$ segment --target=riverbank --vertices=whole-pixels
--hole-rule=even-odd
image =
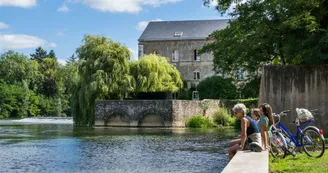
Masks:
[[[327,173],[328,171],[328,155],[327,150],[324,155],[320,158],[316,158],[308,157],[304,152],[302,153],[297,153],[297,157],[288,156],[284,159],[277,159],[273,158],[270,154],[269,161],[269,166],[271,171],[269,172],[274,173],[290,173],[294,172],[303,173],[313,172],[318,173]]]

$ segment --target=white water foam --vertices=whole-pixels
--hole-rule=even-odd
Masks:
[[[73,124],[73,119],[71,118],[54,117],[53,117],[44,117],[40,118],[26,118],[18,120],[11,120],[14,122],[20,123],[24,123],[41,124]]]

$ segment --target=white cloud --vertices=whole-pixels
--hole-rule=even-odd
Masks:
[[[59,12],[64,12],[65,13],[70,11],[70,9],[65,5],[62,6],[56,10]]]
[[[216,7],[218,5],[218,1],[216,0],[212,0],[210,3],[210,7]]]
[[[54,43],[52,43],[42,39],[35,36],[32,36],[20,34],[13,35],[15,34],[10,35],[0,34],[0,51],[3,50],[10,49],[14,50],[31,48],[35,48],[40,46],[47,47],[55,47],[58,46]]]
[[[58,61],[58,63],[65,66],[67,64],[66,60],[60,59],[56,60]]]
[[[5,29],[9,28],[9,25],[6,24],[2,22],[0,22],[0,29]]]
[[[37,1],[35,0],[0,0],[0,6],[11,6],[18,7],[27,8],[35,6],[37,3]]]
[[[143,5],[150,5],[154,7],[157,7],[163,4],[172,3],[183,1],[184,0],[119,0],[121,1],[115,0],[81,0],[83,4],[84,4],[90,7],[98,10],[104,12],[122,12],[133,13],[137,13],[141,11]]]
[[[150,21],[142,21],[138,23],[136,27],[137,30],[142,31],[146,28],[149,22]],[[150,20],[153,21],[162,21],[162,19],[156,19],[154,20]]]

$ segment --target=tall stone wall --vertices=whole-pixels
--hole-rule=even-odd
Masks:
[[[301,66],[265,66],[263,70],[260,89],[259,104],[263,103],[267,103],[271,105],[274,112],[278,113],[287,109],[291,110],[291,113],[282,118],[282,123],[287,126],[288,129],[295,129],[295,125],[292,124],[296,117],[296,108],[317,109],[319,110],[319,114],[315,116],[315,125],[320,128],[324,129],[325,134],[328,134],[328,69],[328,65],[303,65]]]

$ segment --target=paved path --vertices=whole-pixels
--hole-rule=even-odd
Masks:
[[[223,173],[268,173],[269,171],[269,156],[267,151],[258,152],[246,151],[238,151],[231,161],[227,165],[222,172]]]

